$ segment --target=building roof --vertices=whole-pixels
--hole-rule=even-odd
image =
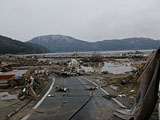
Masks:
[[[11,78],[15,75],[18,74],[22,74],[23,75],[27,73],[29,71],[27,70],[11,70],[13,71],[4,72],[0,72],[0,79],[5,79],[5,78],[7,79]]]

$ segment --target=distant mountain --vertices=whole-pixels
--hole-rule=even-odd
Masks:
[[[45,48],[35,44],[31,43],[26,43],[15,40],[12,39],[7,37],[3,36],[0,35],[0,54],[30,54],[41,53],[45,53],[49,51]]]
[[[66,52],[81,51],[89,51],[93,50],[89,47],[87,47],[91,45],[90,44],[89,42],[82,41],[68,36],[56,35],[50,35],[46,36],[42,36],[34,38],[30,41],[27,42],[37,44],[43,46],[47,48],[52,52]]]
[[[160,47],[160,40],[155,40],[148,38],[135,38],[137,37],[133,38],[120,39],[114,40],[106,40],[99,42],[94,43],[97,44],[98,48],[96,49],[100,51],[103,50],[141,50],[156,49]]]
[[[160,47],[160,41],[147,38],[132,38],[120,39],[110,40],[106,40],[95,42],[88,42],[76,39],[68,36],[58,35],[44,35],[46,36],[41,36],[33,38],[33,39],[27,42],[32,43],[48,48],[51,52],[71,52],[94,51],[103,51],[120,50],[140,50],[155,49],[159,47]]]

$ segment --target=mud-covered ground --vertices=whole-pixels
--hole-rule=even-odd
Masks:
[[[101,57],[97,59],[93,58],[92,59],[80,58],[75,59],[67,58],[68,59],[62,58],[57,59],[51,58],[43,58],[43,56],[42,56],[38,58],[36,57],[23,57],[17,58],[13,57],[9,58],[0,58],[1,62],[11,64],[13,69],[34,69],[32,68],[48,70],[51,74],[50,73],[50,77],[56,77],[54,78],[64,77],[81,76],[87,78],[92,81],[112,95],[123,104],[129,108],[130,108],[134,105],[138,91],[139,87],[139,83],[138,83],[137,79],[142,72],[146,61],[146,58],[141,57],[139,58],[126,58],[122,59],[106,58]],[[0,100],[0,108],[4,108],[8,106],[10,106],[10,108],[17,103],[21,102],[21,101],[17,99],[12,99],[14,100]],[[11,94],[16,94],[16,90],[15,92],[13,88],[10,88],[6,89],[0,89],[0,93],[5,92],[7,92]],[[36,102],[31,102],[30,106],[31,106]],[[48,82],[49,81],[46,81],[46,86]]]
[[[146,58],[135,58],[115,59],[108,59],[104,58],[106,59],[102,59],[99,61],[92,61],[88,59],[68,59],[67,61],[55,63],[54,68],[57,68],[57,71],[62,72],[66,72],[69,74],[65,76],[58,75],[58,77],[78,76],[83,76],[91,80],[101,87],[106,90],[111,94],[115,96],[118,100],[130,108],[132,107],[135,102],[135,101],[139,86],[139,84],[137,81],[137,79],[143,70],[143,67],[146,61]]]

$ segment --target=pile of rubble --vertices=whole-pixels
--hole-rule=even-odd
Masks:
[[[42,69],[38,68],[26,69],[21,70],[13,69],[12,68],[10,65],[6,64],[0,64],[0,88],[2,92],[4,88],[6,90],[8,89],[12,89],[19,93],[18,97],[19,99],[23,99],[27,97],[36,99],[36,98],[40,97],[38,95],[38,93],[46,84],[48,80],[48,76],[49,74],[47,70]]]

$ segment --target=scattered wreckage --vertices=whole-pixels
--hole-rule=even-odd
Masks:
[[[34,98],[32,99],[36,99],[40,96],[38,94],[37,96],[37,91],[39,91],[43,86],[44,88],[44,81],[47,77],[48,76],[48,72],[45,70],[33,70],[32,69],[33,73],[29,69],[25,70],[12,70],[10,66],[7,64],[0,66],[1,70],[0,75],[0,87],[1,89],[14,88],[16,90],[20,89],[22,92],[19,93],[18,98],[19,99],[24,99],[25,97]],[[7,67],[7,72],[6,70]]]
[[[131,109],[130,110],[126,109],[117,110],[114,114],[115,115],[120,118],[124,119],[145,120],[149,118],[152,113],[156,103],[157,103],[158,98],[159,72],[159,55],[160,53],[158,49],[157,51],[152,54],[152,57],[149,57],[148,62],[147,62],[145,67],[141,70],[141,74],[139,78],[138,76],[137,83],[140,83],[140,87],[137,99],[135,106]],[[45,70],[41,70],[37,69],[33,70],[32,71],[28,69],[26,70],[12,70],[12,69],[9,65],[5,64],[1,64],[0,67],[0,88],[3,88],[14,87],[14,89],[20,89],[21,91],[19,95],[18,94],[18,98],[22,100],[26,98],[35,99],[39,99],[38,91],[44,86],[44,82],[48,75],[47,71]],[[54,73],[62,77],[72,77],[82,75],[86,75],[90,76],[93,74],[98,75],[104,78],[103,76],[108,76],[106,77],[115,76],[117,75],[114,75],[108,71],[98,71],[86,72],[85,70],[81,70],[77,71],[77,68],[80,68],[83,64],[83,66],[87,67],[90,65],[90,61],[89,59],[87,63],[84,58],[78,58],[78,60],[69,60],[72,62],[66,62],[65,64],[61,65],[60,71],[56,70]],[[128,73],[124,78],[124,76],[120,79],[115,78],[109,80],[107,85],[103,84],[102,88],[103,87],[109,86],[116,91],[119,89],[119,85],[122,88],[127,86],[127,84],[131,82],[132,83],[130,80],[133,79],[133,74],[139,74],[140,70],[138,68],[137,70],[133,70]],[[63,85],[61,86],[56,86],[56,91],[59,92],[64,92],[63,96],[67,96],[69,95],[65,93],[70,90],[71,89],[64,87]],[[122,92],[117,95],[113,95],[111,94],[107,95],[103,95],[104,98],[109,99],[119,97],[127,97],[125,96],[127,95]],[[97,58],[92,58],[92,62],[96,62],[91,64],[98,64],[100,62],[105,62],[101,60],[97,62]],[[100,88],[100,87],[93,87],[89,88],[84,89],[86,90],[96,90]],[[128,91],[130,94],[135,93],[136,93],[136,89],[132,89]],[[37,64],[51,64],[53,63],[47,61],[47,63],[41,61]],[[124,57],[130,56],[133,58],[132,54],[122,54],[122,56],[126,56]],[[139,58],[138,53],[136,53],[134,59]],[[53,95],[49,94],[48,97],[55,97],[55,95]],[[112,62],[117,62],[114,58]],[[151,109],[148,109],[148,105],[149,107]],[[99,57],[102,59],[100,55]],[[131,64],[127,65],[130,66]],[[116,82],[113,84],[111,83]],[[62,63],[57,63],[60,64]],[[144,113],[145,110],[145,115]]]
[[[160,49],[159,49],[155,51],[148,57],[147,62],[144,67],[144,70],[140,76],[138,77],[137,82],[140,83],[140,86],[136,101],[135,105],[131,109],[127,109],[115,110],[117,111],[113,114],[122,119],[129,120],[148,120],[152,114],[154,110],[159,98],[158,97],[159,90],[160,74]],[[160,107],[158,108],[160,112]],[[160,114],[159,115],[160,117]]]

